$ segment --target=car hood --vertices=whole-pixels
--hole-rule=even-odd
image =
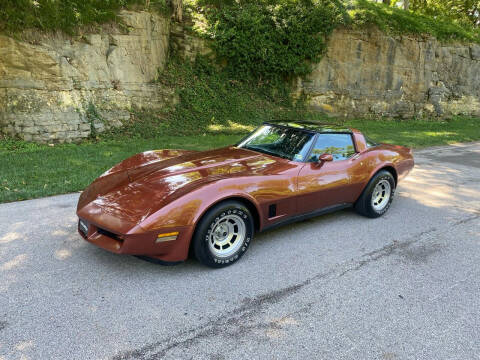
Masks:
[[[239,176],[253,176],[265,174],[271,171],[281,163],[287,161],[251,151],[234,147],[229,147],[215,150],[200,152],[169,150],[154,151],[136,155],[122,162],[103,174],[90,185],[80,197],[77,212],[80,217],[88,219],[95,219],[96,224],[104,222],[110,224],[114,222],[125,231],[127,227],[131,227],[140,223],[149,216],[170,202],[204,184],[224,178]]]

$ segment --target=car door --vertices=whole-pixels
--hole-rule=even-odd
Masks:
[[[297,210],[299,214],[303,214],[330,207],[339,204],[352,203],[354,199],[351,177],[353,169],[356,165],[357,155],[352,134],[348,133],[322,133],[318,134],[311,152],[305,164],[298,174],[298,185]],[[323,154],[331,154],[334,161],[319,161],[319,157]]]

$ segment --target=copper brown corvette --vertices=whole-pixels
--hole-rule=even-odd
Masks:
[[[329,125],[322,125],[305,122],[273,122],[264,124],[236,145],[210,151],[158,150],[142,153],[125,160],[100,176],[81,194],[77,209],[79,234],[89,242],[114,253],[146,256],[164,262],[173,263],[185,260],[190,250],[203,264],[214,267],[226,266],[236,261],[244,254],[256,232],[293,221],[352,206],[361,214],[373,218],[383,215],[391,204],[396,186],[413,168],[414,162],[411,150],[401,146],[374,143],[357,130]]]

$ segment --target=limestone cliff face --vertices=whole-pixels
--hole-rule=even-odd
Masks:
[[[423,117],[457,115],[480,115],[480,45],[443,44],[432,38],[422,38],[405,36],[393,38],[375,29],[356,31],[343,29],[335,31],[330,40],[327,54],[307,78],[298,80],[297,94],[302,93],[308,97],[311,107],[336,116],[352,116]]]
[[[131,108],[159,109],[176,100],[173,90],[153,82],[165,65],[170,47],[183,58],[194,59],[197,54],[212,55],[204,40],[193,37],[178,25],[171,27],[169,19],[146,12],[123,11],[120,15],[128,31],[112,29],[74,39],[60,36],[40,36],[40,40],[33,44],[0,35],[0,132],[38,142],[68,142],[88,137],[92,131],[101,132],[107,127],[116,126],[129,119]],[[330,41],[327,54],[309,76],[297,82],[296,95],[305,95],[312,108],[335,116],[358,117],[381,116],[406,118],[457,115],[480,115],[480,46],[465,44],[442,44],[434,39],[405,36],[394,38],[374,29],[358,30],[339,29],[335,31]]]
[[[87,35],[75,40],[59,36],[41,37],[40,43],[34,45],[4,36],[0,36],[0,130],[7,134],[20,136],[24,139],[41,142],[70,141],[87,137],[91,131],[102,131],[105,127],[118,125],[121,119],[129,119],[129,110],[133,107],[161,107],[174,96],[171,90],[162,88],[152,82],[164,67],[168,54],[170,26],[170,20],[147,12],[124,11],[120,14],[127,28],[126,32],[112,30],[98,34]]]

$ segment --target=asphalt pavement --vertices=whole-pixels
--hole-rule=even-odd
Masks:
[[[192,259],[178,266],[167,267],[146,262],[134,257],[111,254],[84,241],[77,235],[75,209],[78,194],[73,194],[0,205],[0,360],[21,359],[383,359],[480,359],[480,143],[427,149],[415,153],[417,166],[410,176],[399,186],[392,207],[384,217],[372,220],[346,210],[259,234],[244,257],[235,265],[219,270],[208,269]]]

